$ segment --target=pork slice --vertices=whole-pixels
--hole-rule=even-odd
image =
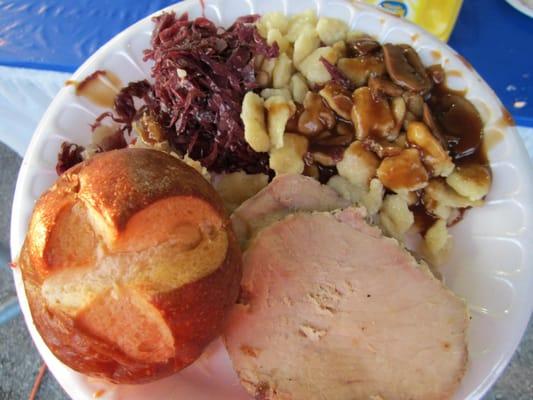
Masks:
[[[245,254],[241,297],[231,314],[225,336],[226,345],[234,366],[245,388],[254,396],[261,399],[322,400],[392,399],[429,400],[451,398],[465,371],[467,352],[465,336],[468,318],[465,304],[436,279],[393,239],[383,237],[378,229],[367,225],[360,210],[348,208],[336,213],[299,213],[292,215],[261,230],[251,242]]]
[[[231,218],[234,230],[242,246],[245,247],[249,239],[259,230],[295,211],[330,211],[339,208],[347,207],[350,203],[331,188],[321,184],[312,178],[301,175],[289,175],[278,176],[267,186],[235,210]]]

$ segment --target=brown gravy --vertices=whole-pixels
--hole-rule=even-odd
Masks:
[[[432,50],[431,53],[432,57],[436,59],[440,59],[442,56],[441,52],[437,50]]]
[[[355,129],[352,122],[343,119],[335,113],[332,113],[335,119],[333,128],[324,130],[315,136],[311,135],[307,132],[302,132],[298,127],[303,125],[299,121],[304,111],[307,111],[307,117],[311,120],[320,121],[319,107],[313,107],[305,109],[301,104],[296,104],[296,111],[286,124],[286,131],[304,136],[309,140],[309,148],[308,153],[320,152],[327,156],[332,158],[336,163],[343,158],[344,151],[354,139]],[[336,168],[322,165],[320,163],[312,161],[312,157],[308,156],[306,159],[306,163],[309,168],[314,163],[318,168],[318,173],[319,179],[322,183],[326,183],[329,178],[336,174]],[[322,98],[318,96],[317,100],[325,107],[329,108]],[[310,125],[306,122],[305,126]]]
[[[104,108],[109,108],[113,107],[115,97],[122,87],[122,83],[118,77],[110,71],[102,70],[98,70],[88,76],[80,82],[70,80],[66,82],[66,84],[75,86],[75,92],[77,96],[81,96],[86,98],[93,103]]]
[[[431,97],[428,103],[447,141],[448,149],[456,166],[468,163],[476,163],[484,165],[488,165],[488,161],[485,149],[482,145],[484,135],[483,128],[483,123],[477,109],[465,98],[464,93],[449,89],[445,84],[440,84],[435,86],[431,93]]]
[[[514,119],[511,114],[507,109],[507,108],[502,105],[501,107],[502,115],[501,121],[502,125],[507,126],[515,126],[515,122]]]
[[[326,184],[332,176],[339,174],[336,167],[328,167],[317,164],[319,179],[318,177],[319,181],[323,184]]]
[[[450,70],[452,71],[447,71],[446,74],[447,77],[457,77],[459,78],[463,76],[461,71],[455,70]]]
[[[445,137],[449,152],[454,162],[458,167],[469,164],[477,164],[485,166],[490,169],[487,152],[493,145],[503,138],[500,131],[491,132],[485,139],[484,124],[475,106],[466,99],[464,91],[455,91],[447,87],[445,82],[434,87],[427,102],[436,120],[438,127]],[[410,207],[415,219],[415,225],[423,236],[438,218],[429,213],[420,199],[415,205]],[[454,225],[463,218],[466,209],[460,209],[457,216],[448,226]],[[502,117],[506,121],[513,120],[508,112]]]
[[[457,54],[457,57],[468,69],[473,71],[474,70],[472,64],[463,56],[459,54]]]
[[[426,101],[435,120],[436,128],[443,134],[443,139],[454,162],[458,167],[469,164],[477,164],[489,167],[487,151],[493,144],[498,142],[503,137],[501,131],[489,131],[485,137],[483,121],[475,106],[466,99],[464,91],[453,90],[447,87],[445,77],[441,79],[433,79],[436,83],[428,95]],[[298,130],[298,120],[303,111],[303,107],[298,105],[298,110],[288,122],[286,130],[304,135],[310,140],[309,152],[318,151],[328,155],[335,160],[341,159],[346,145],[327,146],[321,143],[321,135],[312,138]],[[415,226],[422,235],[439,219],[428,211],[420,198],[416,204],[410,207],[415,219]],[[307,157],[308,163],[308,169],[312,167],[319,180],[324,183],[337,172],[335,167],[328,167],[315,162],[313,166],[312,157]],[[514,123],[512,117],[508,111],[503,109],[502,124],[510,125]],[[337,120],[336,125],[342,124],[354,131],[352,121],[345,121],[335,113]],[[466,210],[462,208],[449,225],[453,225],[461,220]],[[450,71],[445,76],[461,76],[460,71]],[[331,137],[338,136],[333,128]],[[440,56],[440,54],[434,54],[435,57]]]
[[[100,389],[93,393],[93,399],[97,399],[103,397],[105,395],[106,391],[104,389]]]
[[[428,212],[420,199],[415,205],[408,207],[413,212],[414,218],[414,225],[416,229],[421,235],[425,235],[426,231],[439,219]]]

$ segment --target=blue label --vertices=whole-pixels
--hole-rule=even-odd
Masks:
[[[403,2],[399,1],[381,1],[380,6],[384,8],[388,11],[402,17],[406,16],[408,11],[407,7]]]

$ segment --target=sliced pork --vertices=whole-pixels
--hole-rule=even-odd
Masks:
[[[451,398],[464,373],[467,360],[465,336],[468,318],[465,304],[436,279],[393,239],[383,237],[378,229],[367,225],[362,210],[349,208],[338,212],[295,213],[264,228],[252,239],[244,256],[244,272],[239,303],[233,309],[225,336],[227,347],[234,366],[245,388],[257,399],[326,400],[382,400],[430,400]]]
[[[321,184],[315,179],[297,174],[299,175],[283,175],[274,179],[268,186],[246,201],[233,213],[231,218],[234,229],[239,240],[243,246],[260,229],[278,220],[295,211],[329,211],[348,206],[349,202],[341,197],[336,191],[329,187]]]

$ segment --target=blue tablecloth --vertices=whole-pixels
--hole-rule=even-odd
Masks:
[[[470,61],[479,74],[489,83],[515,118],[518,125],[523,125],[533,127],[533,19],[519,12],[510,6],[503,0],[465,0],[449,43],[452,47]]]

